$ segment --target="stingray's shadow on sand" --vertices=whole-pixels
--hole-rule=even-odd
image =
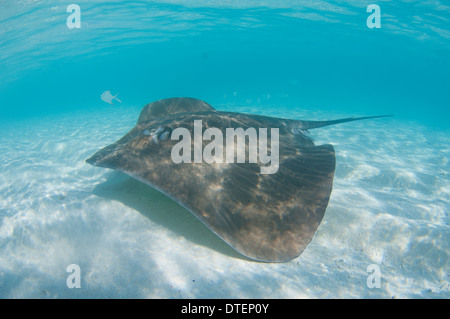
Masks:
[[[107,180],[95,187],[92,193],[100,197],[118,201],[142,214],[156,224],[160,225],[196,244],[204,246],[231,257],[246,260],[250,260],[238,253],[208,228],[186,209],[167,196],[149,186],[122,173],[118,172],[112,172],[107,176]]]

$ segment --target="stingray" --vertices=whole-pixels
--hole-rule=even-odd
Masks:
[[[157,101],[143,107],[135,127],[116,142],[98,151],[86,161],[90,164],[120,171],[147,184],[165,194],[186,208],[211,230],[242,255],[254,260],[268,262],[286,262],[299,256],[312,240],[324,216],[332,189],[335,167],[335,153],[332,145],[315,145],[307,130],[329,125],[384,116],[376,116],[323,121],[303,121],[231,112],[218,111],[204,101],[192,98],[170,98]],[[171,156],[172,148],[181,141],[170,135],[177,128],[185,128],[191,133],[195,131],[194,122],[201,120],[203,133],[207,128],[217,128],[224,132],[229,128],[279,128],[278,170],[272,174],[262,174],[261,169],[265,164],[259,160],[253,163],[247,162],[222,163],[188,162],[175,163]],[[250,146],[242,143],[248,157]],[[202,140],[203,148],[212,141]],[[267,149],[272,151],[275,144]]]
[[[117,98],[117,97],[119,93],[113,96],[111,93],[111,91],[107,90],[101,94],[101,98],[103,101],[112,105],[114,105],[113,100],[117,100],[120,104],[121,103],[123,102]]]

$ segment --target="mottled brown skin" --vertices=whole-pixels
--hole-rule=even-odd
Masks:
[[[189,98],[173,98],[153,102],[143,108],[137,124],[131,131],[118,141],[98,151],[87,162],[93,165],[119,170],[163,192],[185,207],[221,238],[240,253],[254,260],[270,262],[284,262],[298,257],[311,241],[323,217],[330,197],[335,167],[335,153],[332,145],[315,146],[313,142],[305,133],[306,129],[355,120],[353,118],[334,121],[300,121],[237,113],[215,111],[207,102]],[[204,130],[209,127],[220,128],[225,135],[225,128],[269,128],[279,128],[279,170],[274,174],[260,174],[261,163],[172,163],[171,150],[178,140],[150,138],[149,132],[172,130],[178,127],[188,128],[192,136],[194,120],[202,120]],[[204,140],[203,147],[210,142]]]

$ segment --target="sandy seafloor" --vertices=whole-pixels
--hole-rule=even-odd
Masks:
[[[1,124],[0,132],[0,298],[450,298],[448,266],[450,234],[448,213],[450,206],[450,134],[395,117],[343,124],[311,131],[317,144],[331,143],[335,146],[337,162],[333,192],[324,218],[314,239],[301,256],[288,263],[260,263],[244,259],[210,231],[191,214],[167,197],[121,173],[88,165],[84,161],[97,150],[113,142],[133,127],[141,108],[106,107],[93,111],[82,111]],[[319,120],[346,117],[360,114],[327,113],[313,110],[293,111],[283,107],[259,109],[226,106],[229,110],[300,119]],[[81,272],[81,288],[68,289],[66,267],[71,264],[79,264]],[[370,289],[367,285],[367,267],[372,263],[380,266],[382,287]]]

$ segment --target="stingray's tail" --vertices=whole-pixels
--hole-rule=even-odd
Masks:
[[[355,118],[347,118],[335,120],[323,121],[298,121],[302,123],[302,129],[311,129],[318,128],[326,126],[331,125],[348,122],[360,120],[387,117],[394,116],[392,115],[382,115],[378,116],[361,117]]]

